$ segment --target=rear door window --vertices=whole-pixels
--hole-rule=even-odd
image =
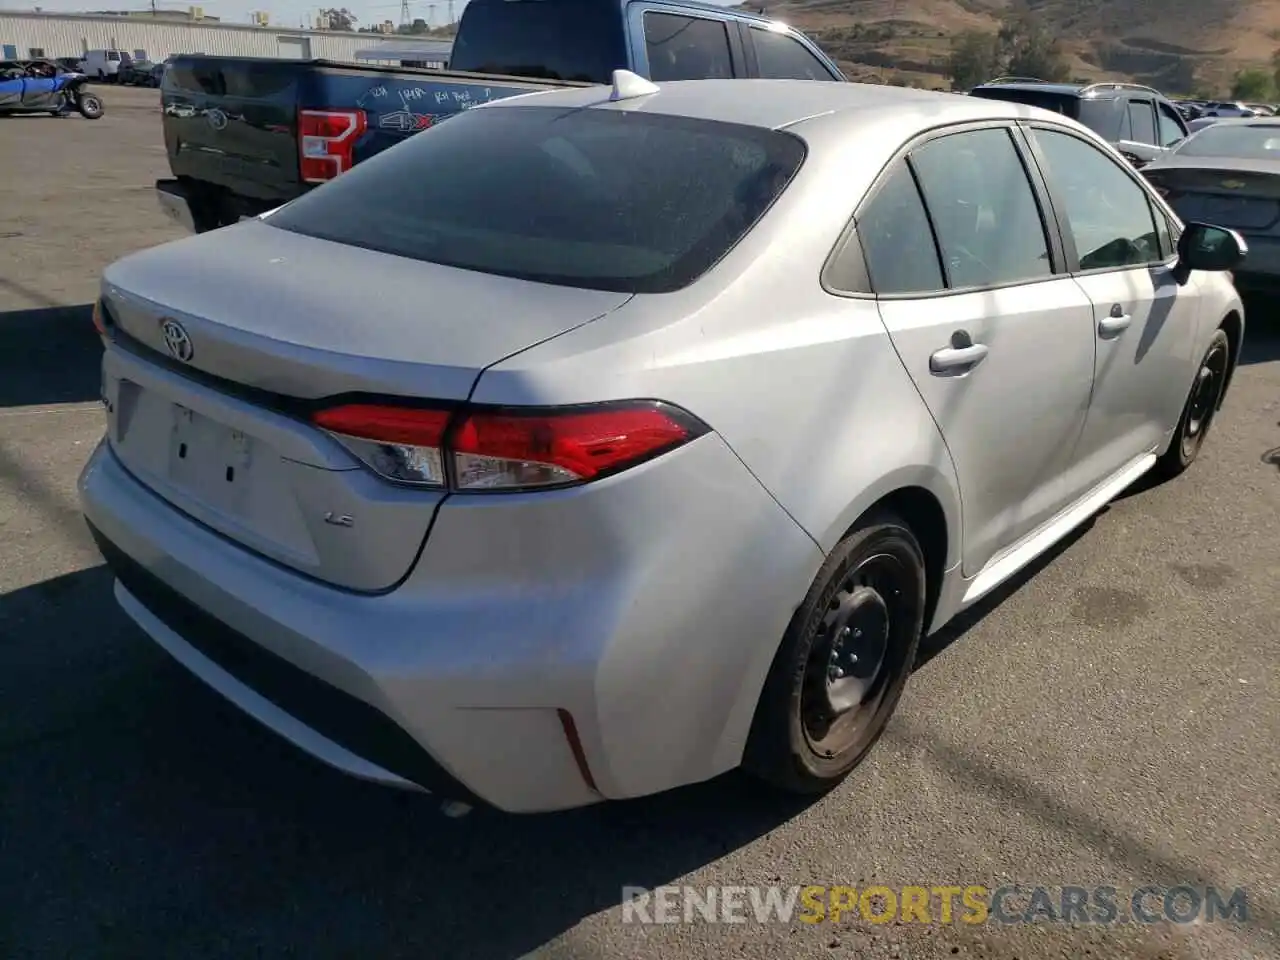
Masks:
[[[726,79],[734,76],[727,26],[724,21],[664,13],[646,12],[643,19],[650,78],[656,82],[720,78]]]
[[[895,295],[936,292],[946,287],[928,218],[914,176],[905,161],[899,160],[856,218],[856,230],[866,261],[867,272],[873,288],[878,295]]]
[[[668,292],[688,285],[719,261],[756,223],[794,176],[806,156],[803,141],[783,131],[645,112],[493,105],[463,113],[355,166],[342,176],[286,205],[266,221],[267,225],[323,239],[458,268],[561,285],[624,292]]]
[[[106,54],[106,59],[111,62],[116,62],[120,61],[121,57],[119,53],[114,51],[111,51]]]
[[[836,79],[817,57],[794,37],[782,32],[776,32],[752,25],[750,32],[757,58],[759,76],[763,78],[832,81]]]
[[[1049,277],[1053,272],[1047,237],[1035,193],[1008,130],[997,128],[945,135],[923,145],[910,154],[935,231],[951,288],[983,287]]]
[[[1155,121],[1152,104],[1149,100],[1130,100],[1127,107],[1130,124],[1130,131],[1128,139],[1140,143],[1153,145],[1157,143]]]
[[[450,56],[450,69],[579,82],[608,83],[614,70],[625,66],[628,60],[623,33],[623,21],[618,6],[588,0],[472,0],[466,5]]]

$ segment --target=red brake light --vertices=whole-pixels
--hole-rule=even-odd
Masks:
[[[354,162],[354,145],[367,129],[367,116],[363,110],[300,110],[299,117],[300,174],[305,182],[325,182],[350,169]]]
[[[461,412],[451,428],[448,411],[355,404],[326,409],[312,419],[379,475],[394,481],[445,487],[447,462],[450,486],[459,491],[511,491],[576,485],[624,470],[675,448],[707,432],[708,427],[680,409],[655,401],[640,401],[556,410],[468,409]]]

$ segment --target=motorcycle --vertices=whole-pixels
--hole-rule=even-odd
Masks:
[[[105,112],[102,97],[86,88],[91,79],[84,74],[64,70],[44,61],[11,61],[0,63],[0,115],[8,114],[50,113],[56,116],[67,116],[74,110],[87,119],[99,119]]]

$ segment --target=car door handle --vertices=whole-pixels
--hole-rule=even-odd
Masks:
[[[985,345],[979,343],[961,347],[950,347],[941,349],[933,353],[930,357],[930,371],[936,374],[949,372],[963,368],[972,368],[982,361],[987,355],[990,349]]]
[[[1117,335],[1129,327],[1132,321],[1132,315],[1127,313],[1114,314],[1101,320],[1098,325],[1099,334],[1104,337]]]
[[[1129,327],[1132,321],[1132,315],[1126,311],[1121,304],[1115,302],[1110,309],[1109,316],[1098,322],[1098,334],[1103,337],[1109,337],[1117,335]]]

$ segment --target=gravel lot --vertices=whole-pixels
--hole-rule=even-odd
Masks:
[[[739,792],[734,778],[649,800],[536,819],[481,813],[449,821],[427,800],[354,782],[311,762],[208,693],[124,620],[78,513],[74,479],[102,429],[90,308],[100,270],[118,255],[180,236],[157,212],[150,183],[167,172],[155,91],[105,89],[105,119],[0,118],[0,489],[0,957],[231,957],[604,958],[799,957],[1244,958],[1280,956],[1280,672],[1276,665],[1280,571],[1280,327],[1267,303],[1251,307],[1248,357],[1201,461],[1179,482],[1127,495],[998,602],[935,644],[875,756],[840,791],[809,807],[780,808]],[[1248,887],[1249,920],[1188,926],[736,925],[627,926],[617,906],[623,884],[981,884],[1024,883]]]

